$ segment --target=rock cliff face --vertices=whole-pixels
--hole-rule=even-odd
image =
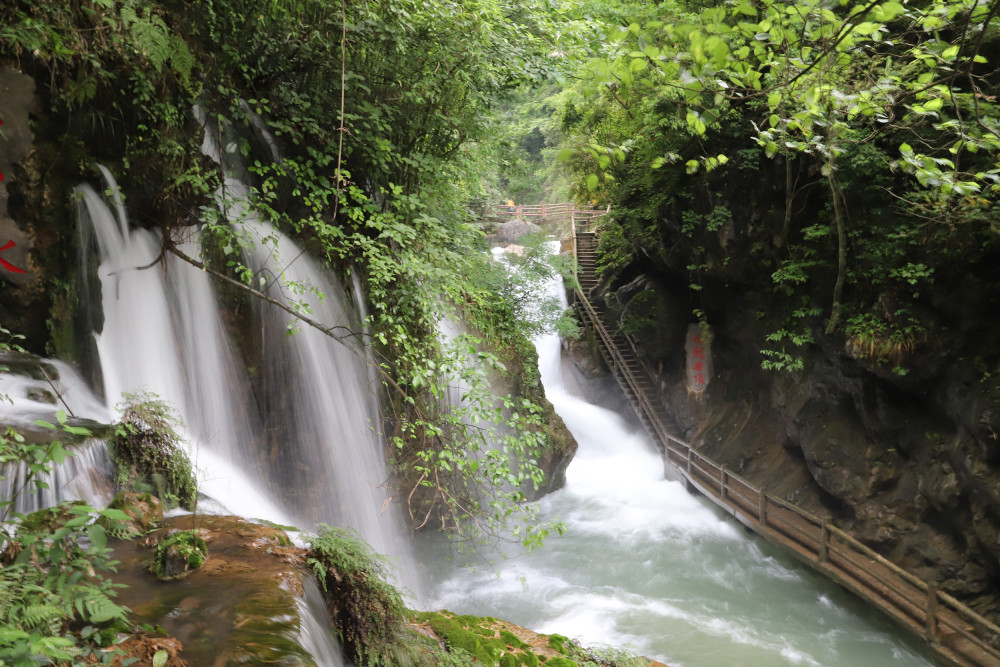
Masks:
[[[982,285],[937,286],[935,317],[954,322],[943,338],[919,346],[909,358],[905,375],[866,361],[845,338],[812,331],[815,342],[801,347],[801,371],[768,371],[761,368],[763,340],[774,328],[767,315],[773,308],[771,292],[728,284],[707,285],[699,300],[713,332],[714,377],[703,395],[688,392],[682,336],[693,312],[676,275],[665,269],[634,264],[605,282],[595,296],[631,334],[650,367],[659,368],[663,400],[675,417],[678,435],[742,476],[818,514],[825,515],[892,560],[995,619],[1000,613],[1000,456],[997,383],[986,368],[992,355],[983,312],[994,312],[993,290]]]

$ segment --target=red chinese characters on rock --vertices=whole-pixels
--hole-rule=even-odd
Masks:
[[[24,274],[26,272],[24,270],[17,267],[0,257],[0,264],[9,271],[16,273]],[[13,240],[9,240],[3,247],[0,247],[0,252],[10,249],[16,245]]]
[[[716,379],[712,357],[712,334],[705,323],[689,323],[685,337],[686,375],[688,391],[700,396],[706,391],[709,385],[713,383]]]
[[[701,335],[697,335],[692,339],[696,346],[692,350],[692,357],[697,360],[692,364],[692,369],[697,372],[692,375],[692,379],[693,383],[703,386],[707,384],[703,372],[703,363],[705,359],[704,352],[704,341]]]

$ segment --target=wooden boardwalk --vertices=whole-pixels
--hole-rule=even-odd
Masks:
[[[913,634],[926,641],[946,664],[974,667],[1000,666],[1000,629],[950,595],[906,572],[827,521],[759,488],[698,453],[689,444],[673,436],[664,425],[671,423],[658,396],[656,377],[635,355],[632,341],[623,333],[610,334],[600,311],[590,301],[590,292],[598,283],[595,273],[597,237],[586,219],[574,222],[578,283],[574,304],[582,322],[596,333],[601,345],[601,352],[646,429],[661,448],[665,457],[690,490],[697,490],[756,533],[889,615]]]

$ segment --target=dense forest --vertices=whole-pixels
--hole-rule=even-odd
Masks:
[[[600,301],[661,376],[664,400],[681,434],[742,474],[835,519],[871,546],[995,618],[1000,612],[1000,448],[1000,349],[996,344],[1000,234],[999,4],[970,0],[839,2],[558,0],[388,1],[94,0],[43,2],[11,0],[0,9],[0,232],[12,241],[0,280],[0,323],[11,347],[87,363],[89,341],[79,334],[78,240],[70,191],[78,181],[100,182],[94,164],[106,165],[118,179],[134,225],[161,231],[162,253],[205,269],[235,301],[270,298],[240,251],[251,241],[217,198],[227,174],[201,150],[207,131],[250,175],[254,212],[297,240],[345,279],[360,277],[368,320],[354,330],[313,319],[305,298],[311,287],[279,279],[292,300],[279,306],[336,339],[361,338],[375,356],[396,477],[415,527],[443,528],[476,545],[506,536],[536,546],[559,524],[538,523],[528,498],[547,488],[546,469],[572,449],[543,399],[529,337],[544,329],[573,329],[562,312],[533,315],[531,280],[554,270],[529,251],[526,270],[514,275],[490,260],[482,223],[493,204],[572,201],[611,208],[600,225]],[[38,654],[65,661],[112,640],[101,628],[124,621],[118,607],[92,608],[66,597],[53,601],[33,635],[11,628],[20,607],[0,605],[0,661]],[[684,377],[683,333],[691,322],[712,332],[715,376],[704,395],[688,393]],[[17,563],[18,585],[69,586],[39,570],[37,533],[5,531],[5,563]],[[87,556],[103,564],[105,530],[85,517],[122,518],[115,510],[80,511],[57,540],[87,535]],[[66,454],[6,432],[0,461],[28,460],[40,471]],[[51,543],[42,559],[77,582],[88,567]],[[456,375],[470,386],[463,405],[442,409],[440,398]],[[468,332],[450,347],[436,335],[441,319],[464,322]],[[478,456],[485,442],[500,443],[511,456]],[[70,593],[110,600],[108,584]],[[203,249],[194,257],[183,243],[196,229]],[[508,375],[499,408],[489,386]],[[74,437],[79,427],[63,422],[48,427]],[[2,498],[3,517],[14,516],[12,499]]]

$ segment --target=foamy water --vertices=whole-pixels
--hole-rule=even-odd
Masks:
[[[664,480],[662,459],[645,434],[633,431],[621,416],[570,393],[564,377],[558,338],[548,335],[536,341],[546,395],[579,442],[579,451],[568,469],[566,487],[544,498],[541,505],[544,518],[559,517],[569,529],[566,535],[549,537],[544,547],[529,554],[512,548],[497,568],[434,567],[434,586],[425,607],[500,617],[545,633],[560,633],[590,644],[620,645],[675,667],[798,665],[836,666],[932,665],[922,646],[903,635],[887,620],[833,584],[754,537],[704,499],[689,494],[680,483]],[[428,542],[425,564],[440,558],[442,546]]]

